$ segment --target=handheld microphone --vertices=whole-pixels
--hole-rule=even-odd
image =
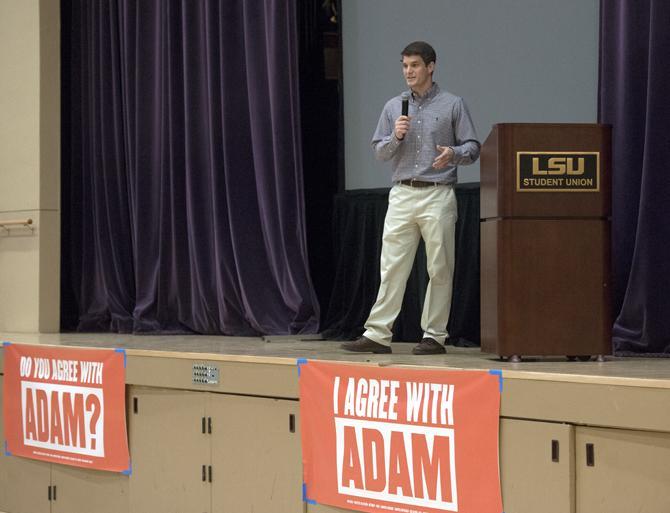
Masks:
[[[401,111],[403,116],[407,116],[408,114],[408,110],[409,100],[410,94],[407,92],[403,92],[401,96],[402,100],[402,111]]]

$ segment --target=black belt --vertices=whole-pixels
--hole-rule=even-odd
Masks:
[[[416,187],[420,188],[425,187],[433,187],[437,186],[446,185],[446,184],[435,182],[420,181],[415,179],[407,179],[397,182],[403,185],[407,185],[412,187]]]

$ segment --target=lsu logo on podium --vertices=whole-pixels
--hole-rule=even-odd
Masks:
[[[596,192],[600,190],[600,152],[529,152],[519,151],[517,155],[517,181],[516,188],[517,192]]]

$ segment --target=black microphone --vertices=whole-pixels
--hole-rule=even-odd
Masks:
[[[409,100],[410,94],[407,92],[403,92],[401,96],[402,100],[402,111],[401,111],[403,116],[408,116],[408,110]]]

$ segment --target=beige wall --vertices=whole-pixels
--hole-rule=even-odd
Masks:
[[[33,219],[33,230],[15,226],[8,231],[0,227],[0,331],[28,331],[55,332],[59,330],[60,271],[60,0],[0,0],[0,221],[27,218]]]

